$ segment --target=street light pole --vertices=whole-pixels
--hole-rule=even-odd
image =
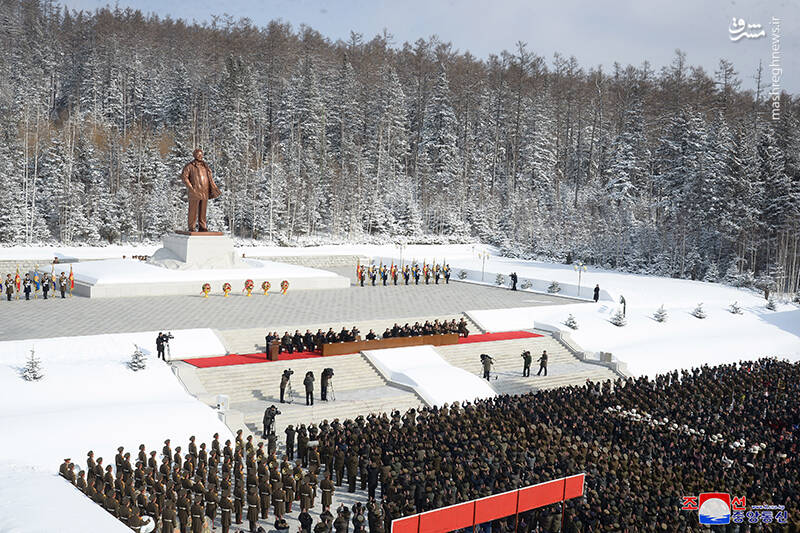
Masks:
[[[484,251],[479,254],[479,255],[482,259],[482,276],[481,281],[484,282],[485,266],[485,262],[487,258],[488,254],[485,250]]]
[[[581,261],[577,261],[573,266],[574,270],[578,272],[579,276],[578,283],[578,287],[577,296],[580,297],[580,293],[581,283],[582,272],[587,270],[587,268],[583,262]]]

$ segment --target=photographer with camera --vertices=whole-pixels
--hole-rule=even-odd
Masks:
[[[493,363],[493,358],[487,354],[480,354],[481,362],[483,366],[483,376],[486,380],[490,380],[490,376],[491,370]]]
[[[524,364],[523,371],[523,377],[530,377],[530,369],[532,358],[530,351],[526,350],[522,352],[521,356],[523,359]]]
[[[313,406],[313,394],[314,380],[314,376],[312,371],[308,371],[305,376],[303,383],[305,387],[306,399],[306,405],[310,405]]]
[[[327,401],[327,393],[331,378],[334,376],[334,372],[332,368],[325,368],[321,375],[321,401]]]
[[[290,393],[290,401],[292,396],[291,391],[291,387],[290,380],[291,376],[294,372],[290,369],[284,370],[281,378],[280,387],[280,403],[286,403],[284,398],[287,387],[289,387]]]
[[[159,332],[156,340],[157,352],[158,357],[166,362],[167,358],[165,356],[165,347],[168,355],[172,355],[169,352],[169,340],[174,338],[170,331],[165,334],[163,332]]]
[[[269,436],[275,434],[275,417],[281,413],[276,406],[272,405],[265,409],[263,420],[263,429],[262,438],[265,439]]]

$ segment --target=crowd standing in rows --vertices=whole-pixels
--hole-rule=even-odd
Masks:
[[[248,518],[266,517],[271,503],[276,517],[288,512],[292,502],[300,500],[300,509],[311,509],[319,485],[326,513],[312,530],[319,533],[338,529],[329,508],[335,485],[355,492],[358,481],[367,492],[366,523],[371,533],[389,531],[393,519],[582,472],[586,472],[585,496],[566,502],[564,532],[700,531],[696,514],[680,510],[682,497],[715,490],[745,496],[750,504],[785,505],[788,523],[771,525],[772,531],[800,531],[798,447],[800,419],[800,365],[771,359],[671,372],[654,378],[632,378],[561,388],[516,396],[504,395],[484,400],[365,417],[286,429],[285,456],[279,462],[274,438],[266,451],[249,438],[220,446],[216,438],[209,452],[192,444],[185,455],[165,444],[160,467],[154,451],[149,458],[141,447],[135,468],[121,449],[115,462],[117,475],[90,456],[86,466],[93,489],[80,473],[77,486],[124,521],[146,510],[150,516],[173,518],[175,509],[182,510],[185,521],[202,512],[229,522],[232,513],[238,523],[244,507]],[[560,506],[539,509],[493,523],[492,531],[561,532]],[[759,530],[746,521],[719,528],[727,533],[743,533]],[[311,521],[303,516],[303,533],[311,532]],[[75,479],[67,463],[65,477]]]
[[[356,270],[356,277],[362,287],[368,277],[374,287],[379,278],[385,287],[390,279],[394,285],[398,285],[398,280],[401,276],[406,286],[413,276],[415,285],[419,284],[420,278],[424,278],[425,284],[429,284],[432,278],[438,286],[440,279],[444,278],[445,284],[448,284],[451,276],[451,269],[448,264],[441,265],[435,262],[431,265],[424,261],[422,268],[418,263],[414,262],[411,266],[407,265],[399,267],[393,263],[389,266],[382,264],[376,266],[373,264],[367,266],[359,264]]]

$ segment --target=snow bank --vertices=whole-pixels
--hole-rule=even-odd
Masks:
[[[530,321],[538,327],[553,327],[570,333],[572,338],[589,352],[609,351],[618,359],[627,364],[628,372],[634,375],[652,375],[670,370],[707,364],[716,364],[767,356],[778,356],[800,361],[800,308],[792,304],[779,304],[776,311],[767,310],[762,296],[754,291],[718,284],[589,269],[583,276],[585,285],[592,288],[597,283],[611,294],[625,296],[627,325],[623,327],[614,326],[609,320],[621,307],[617,298],[605,301],[533,308],[478,311],[469,311],[488,331],[505,331],[531,327]],[[566,283],[577,275],[569,265],[556,265],[527,261],[494,258],[487,266],[487,276],[517,271],[520,281],[531,278],[548,279]],[[663,304],[668,314],[667,322],[659,323],[653,319],[653,313]],[[690,314],[698,303],[702,303],[708,318],[698,319]],[[570,313],[575,316],[579,329],[574,331],[562,325]],[[742,307],[743,315],[729,313],[728,306],[735,301]],[[475,268],[472,261],[457,262],[454,272],[462,265]]]
[[[0,503],[0,531],[124,531],[108,521],[106,513],[80,495],[72,496],[72,489],[53,476],[64,458],[68,457],[84,469],[86,454],[89,449],[112,465],[117,446],[123,446],[134,455],[140,443],[159,451],[165,438],[170,438],[176,444],[185,446],[191,434],[206,442],[217,431],[223,441],[233,436],[214,411],[188,394],[167,365],[148,354],[146,369],[134,373],[127,365],[134,348],[119,343],[115,351],[107,338],[119,340],[119,336],[95,336],[91,337],[35,341],[37,355],[41,355],[44,378],[35,382],[26,382],[19,376],[30,348],[18,344],[31,341],[16,341],[0,344],[0,389],[3,393],[0,405]],[[147,338],[152,344],[155,333],[148,333]],[[62,507],[72,509],[61,514]]]
[[[430,346],[420,346],[366,351],[363,353],[389,382],[403,387],[412,389],[430,405],[440,405],[453,402],[472,401],[477,398],[486,398],[496,396],[496,392],[486,381],[467,371],[449,364]]]

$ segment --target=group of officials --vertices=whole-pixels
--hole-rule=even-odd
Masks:
[[[297,329],[292,336],[287,330],[281,337],[276,330],[265,335],[267,352],[272,342],[279,342],[279,353],[313,352],[321,349],[323,344],[328,344],[361,340],[360,330],[354,325],[350,330],[344,327],[337,333],[331,327],[327,332],[323,332],[321,328],[314,334],[308,328],[303,335]],[[375,340],[381,338],[406,337],[455,333],[467,338],[469,334],[466,320],[462,317],[458,323],[455,319],[427,321],[423,324],[416,322],[412,327],[407,323],[403,326],[399,326],[396,322],[391,328],[387,327],[380,338],[372,329],[364,336],[365,340]]]
[[[435,284],[439,284],[440,279],[444,280],[445,284],[449,284],[451,273],[451,269],[448,264],[440,265],[437,263],[430,265],[425,262],[422,267],[415,262],[412,266],[406,265],[400,268],[393,263],[389,266],[382,264],[375,266],[374,264],[367,266],[359,264],[356,270],[356,276],[361,286],[364,286],[365,281],[369,279],[374,287],[379,279],[385,287],[390,280],[394,285],[398,285],[398,279],[402,277],[404,284],[408,286],[412,278],[417,286],[423,277],[425,284],[429,284],[431,280],[434,280]]]
[[[32,276],[31,273],[25,273],[24,277],[20,277],[18,272],[14,278],[9,272],[4,281],[4,289],[7,301],[11,301],[15,294],[18,300],[23,293],[25,300],[30,300],[32,295],[36,297],[41,291],[43,299],[48,299],[49,292],[52,288],[53,292],[59,291],[61,298],[65,298],[72,281],[63,271],[57,279],[54,274],[49,274],[34,272]]]

